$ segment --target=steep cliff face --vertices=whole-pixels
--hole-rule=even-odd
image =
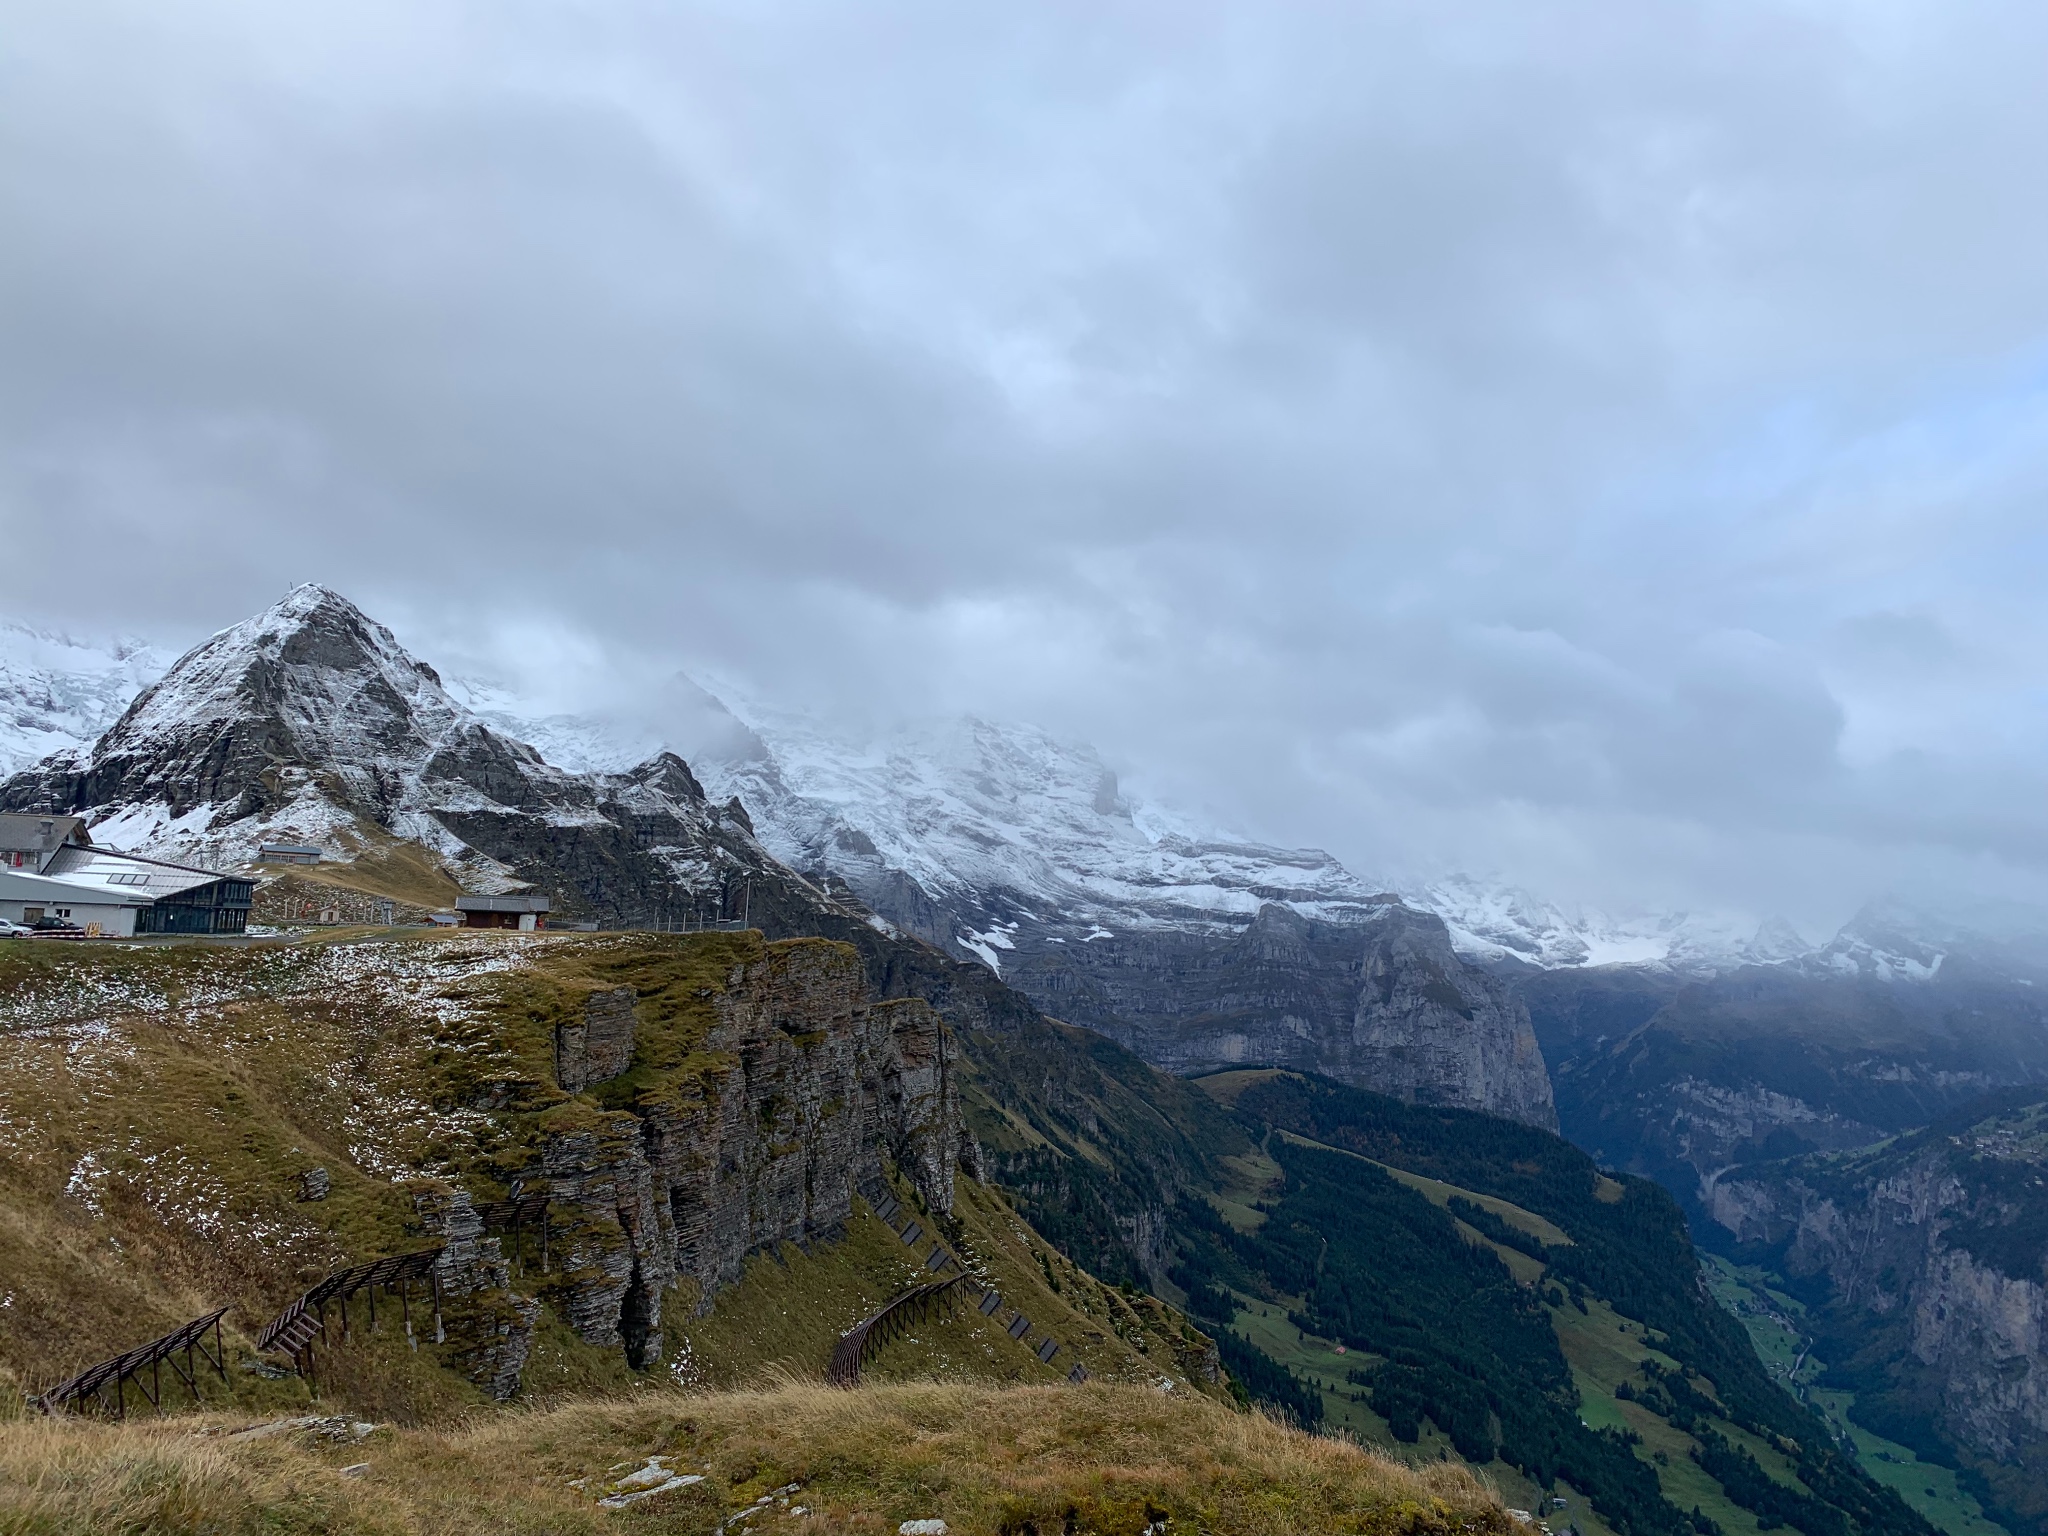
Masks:
[[[563,1311],[586,1342],[621,1345],[637,1367],[660,1359],[663,1297],[679,1281],[690,1281],[700,1310],[720,1288],[738,1279],[746,1256],[775,1241],[807,1242],[832,1231],[850,1216],[854,1188],[893,1161],[934,1209],[951,1210],[954,1175],[967,1155],[951,1036],[932,1007],[919,999],[872,1002],[860,958],[848,947],[818,940],[773,944],[760,960],[737,967],[716,1000],[716,1022],[672,1068],[636,1067],[621,1108],[604,1109],[583,1095],[549,1116],[540,1170],[563,1230]],[[616,991],[593,992],[585,1014],[606,1019],[616,1040]]]
[[[1710,1182],[1704,1202],[1709,1215],[1737,1241],[1824,1295],[1818,1344],[1839,1382],[1861,1394],[1856,1417],[1917,1447],[1931,1441],[1976,1472],[2012,1521],[2037,1530],[2048,1517],[2048,1179],[2048,1094],[2028,1089],[1877,1148],[1731,1171]]]
[[[455,1365],[499,1402],[507,1400],[518,1390],[540,1310],[538,1303],[510,1288],[510,1270],[499,1239],[485,1236],[483,1224],[467,1191],[441,1181],[422,1181],[413,1201],[425,1230],[445,1245],[435,1270]]]
[[[1346,1071],[1329,1075],[1416,1103],[1485,1110],[1553,1130],[1557,1124],[1550,1083],[1526,1008],[1501,982],[1456,957],[1443,919],[1389,901],[1375,909],[1365,928],[1365,955]]]
[[[1412,1101],[1479,1109],[1554,1129],[1549,1081],[1527,1012],[1503,982],[1458,957],[1442,920],[1384,896],[1362,905],[1362,923],[1322,923],[1273,904],[1233,940],[1181,933],[1114,935],[1090,943],[1027,944],[1020,939],[1005,968],[1010,981],[1052,1014],[1103,1032],[1164,1069],[1190,1074],[1228,1066],[1271,1065],[1304,1069]]]

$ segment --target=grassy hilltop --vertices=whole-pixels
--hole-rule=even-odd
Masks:
[[[1268,1535],[1304,1532],[1415,1536],[1503,1536],[1514,1527],[1489,1492],[1461,1467],[1409,1470],[1340,1442],[1312,1437],[1211,1403],[1129,1386],[1017,1387],[926,1382],[843,1391],[791,1383],[753,1391],[592,1399],[428,1429],[384,1429],[337,1447],[306,1436],[238,1440],[195,1418],[119,1427],[71,1422],[15,1424],[0,1428],[0,1530],[96,1533],[112,1530],[241,1533],[359,1532],[411,1536],[574,1536],[603,1531],[705,1531],[768,1497],[744,1523],[755,1531],[893,1533],[904,1520],[941,1518],[957,1536],[1138,1535],[1147,1529]],[[605,1488],[658,1455],[672,1471],[704,1480],[617,1511],[598,1506]]]

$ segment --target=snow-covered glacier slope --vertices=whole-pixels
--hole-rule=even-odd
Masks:
[[[1461,874],[1396,884],[1407,903],[1444,917],[1458,952],[1482,963],[1517,962],[1545,969],[1633,964],[1704,974],[1748,964],[1775,963],[1806,953],[1813,948],[1781,919],[1758,921],[1745,913],[1670,910],[1619,917],[1591,907],[1567,908],[1501,880],[1484,880]]]
[[[173,658],[167,653],[138,639],[96,643],[0,621],[0,780],[51,754],[90,743],[115,722],[138,693],[164,673]]]
[[[1358,876],[1325,851],[1282,848],[1225,832],[1127,791],[1093,748],[1036,728],[970,718],[928,721],[857,736],[731,692],[732,707],[685,678],[654,719],[627,724],[536,712],[503,687],[457,679],[450,687],[487,719],[532,741],[562,766],[599,771],[667,747],[690,760],[713,799],[740,798],[769,849],[793,867],[837,876],[893,922],[1001,969],[1005,952],[1034,931],[1069,942],[1134,930],[1235,933],[1269,903],[1322,922],[1357,923],[1375,893],[1390,891],[1445,919],[1455,948],[1471,960],[1552,968],[1635,963],[1702,972],[1788,957],[1809,947],[1778,925],[1761,948],[1756,922],[1739,914],[1656,913],[1631,919],[1561,906],[1497,878]]]
[[[945,936],[968,950],[1000,950],[1017,924],[1032,924],[1083,941],[1094,931],[1138,927],[1236,930],[1272,902],[1327,921],[1357,921],[1372,891],[1326,852],[1280,848],[1194,826],[1162,808],[1132,802],[1094,749],[1037,729],[970,718],[921,723],[855,742],[833,737],[801,718],[743,706],[740,718],[765,751],[736,761],[700,760],[711,795],[737,794],[786,863],[832,870],[886,913],[905,904],[890,892],[908,880],[927,901],[953,910],[958,931]]]

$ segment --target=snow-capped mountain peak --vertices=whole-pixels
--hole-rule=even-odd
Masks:
[[[1085,943],[1090,933],[1143,927],[1236,932],[1272,903],[1330,921],[1356,921],[1370,891],[1329,854],[1184,831],[1176,818],[1133,799],[1094,749],[1036,728],[971,717],[923,722],[853,740],[828,733],[813,721],[742,704],[735,716],[764,750],[740,760],[697,759],[713,796],[737,795],[750,808],[765,844],[793,867],[832,870],[890,920],[999,967],[1000,938],[1019,924]]]
[[[999,970],[1020,943],[1095,944],[1131,931],[1240,934],[1270,905],[1325,923],[1360,923],[1378,890],[1443,917],[1458,953],[1487,965],[1550,968],[1632,964],[1704,974],[1750,964],[1792,964],[1906,981],[1935,975],[1949,946],[1920,917],[1908,924],[1874,905],[1819,951],[1782,920],[1713,912],[1652,912],[1625,917],[1553,902],[1501,878],[1359,879],[1332,855],[1224,833],[1128,790],[1095,749],[1035,727],[965,717],[852,733],[680,676],[627,720],[535,711],[514,691],[477,678],[446,681],[338,593],[309,585],[196,647],[166,672],[164,653],[137,642],[97,647],[15,626],[0,626],[0,768],[56,755],[6,784],[9,804],[94,805],[100,840],[177,857],[245,860],[261,839],[310,841],[344,856],[372,827],[468,862],[466,880],[498,879],[452,826],[517,808],[564,826],[602,818],[593,798],[645,777],[637,767],[668,751],[689,760],[714,801],[740,800],[764,849],[818,881],[841,882],[890,922]]]

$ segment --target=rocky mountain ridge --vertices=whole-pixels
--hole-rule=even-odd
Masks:
[[[837,734],[817,721],[729,692],[720,697],[680,678],[652,724],[624,725],[557,715],[537,718],[502,690],[486,693],[503,721],[531,719],[567,757],[598,767],[663,742],[685,752],[717,795],[737,794],[753,811],[764,843],[795,868],[836,873],[882,914],[938,944],[1001,969],[1013,929],[1067,939],[1099,932],[1236,933],[1276,902],[1315,922],[1357,922],[1375,892],[1397,891],[1408,905],[1443,917],[1458,953],[1480,963],[1543,968],[1638,964],[1694,973],[1785,957],[1811,948],[1778,919],[1759,926],[1739,914],[1654,912],[1630,919],[1560,905],[1501,880],[1455,874],[1404,879],[1378,872],[1361,878],[1322,850],[1282,848],[1229,832],[1127,790],[1093,747],[1034,728],[970,717],[921,721],[863,736]]]
[[[929,721],[861,738],[838,735],[812,720],[726,690],[722,699],[681,677],[634,719],[604,719],[537,709],[513,690],[476,678],[440,679],[450,700],[498,736],[529,743],[547,763],[578,776],[622,775],[668,750],[690,762],[715,800],[742,799],[765,848],[793,869],[842,880],[880,915],[961,958],[974,957],[1000,971],[1010,925],[1043,926],[1046,937],[1143,929],[1228,933],[1247,927],[1264,905],[1279,903],[1314,921],[1350,921],[1373,892],[1396,889],[1410,905],[1441,915],[1460,954],[1485,965],[1549,968],[1633,964],[1698,974],[1790,958],[1813,948],[1778,919],[1758,925],[1738,914],[1653,912],[1629,919],[1552,902],[1505,881],[1461,875],[1359,878],[1325,852],[1275,847],[1218,829],[1129,792],[1093,749],[1032,728],[976,719]],[[56,752],[76,758],[171,661],[165,653],[134,641],[96,647],[0,625],[0,778]]]

